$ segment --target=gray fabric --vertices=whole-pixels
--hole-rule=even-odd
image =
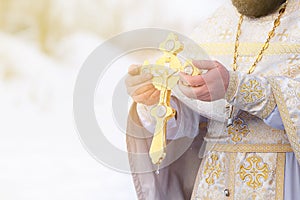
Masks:
[[[300,199],[300,167],[295,156],[293,152],[289,152],[291,153],[286,153],[285,175],[284,195],[284,200],[296,200]]]
[[[198,153],[203,141],[203,136],[206,132],[206,129],[199,130],[203,133],[193,139],[185,137],[177,140],[168,141],[167,150],[167,156],[165,160],[177,158],[177,152],[180,152],[180,148],[189,142],[190,146],[176,161],[160,170],[160,174],[158,176],[152,171],[145,173],[132,173],[133,179],[137,194],[139,200],[190,200],[192,194],[193,188],[201,160],[198,158]],[[129,154],[129,159],[131,171],[147,169],[155,169],[148,154],[150,145],[152,140],[152,134],[150,133],[142,126],[136,111],[136,104],[134,103],[129,113],[127,129],[127,147]]]
[[[272,112],[267,118],[263,120],[267,125],[273,128],[281,130],[284,130],[284,126],[282,121],[277,105]]]

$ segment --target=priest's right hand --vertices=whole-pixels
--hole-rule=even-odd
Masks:
[[[127,90],[127,93],[132,97],[135,102],[143,104],[149,106],[157,104],[159,101],[160,91],[155,88],[151,81],[153,76],[151,75],[153,74],[141,74],[140,71],[141,66],[137,65],[131,65],[128,70],[128,76],[127,76],[125,81]]]

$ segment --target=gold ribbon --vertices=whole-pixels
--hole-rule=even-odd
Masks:
[[[207,145],[207,149],[211,151],[223,152],[240,153],[252,152],[259,153],[278,153],[293,152],[293,150],[290,144],[216,144],[208,143]]]

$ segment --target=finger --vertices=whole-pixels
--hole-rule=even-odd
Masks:
[[[140,72],[140,67],[142,66],[138,65],[131,65],[128,69],[128,74],[133,75],[131,76],[138,75]]]
[[[144,87],[150,87],[148,88],[152,87],[148,85],[153,85],[152,82],[152,80],[149,80],[147,81],[137,85],[132,86],[128,86],[128,85],[126,82],[127,88],[127,93],[131,96],[136,95],[138,94],[135,94],[137,90],[139,90],[143,88]],[[139,91],[138,91],[138,93],[143,93]],[[143,92],[145,92],[144,90]]]
[[[143,83],[148,81],[152,79],[153,75],[152,77],[152,74],[146,73],[148,74],[142,74],[138,75],[130,76],[127,77],[125,83],[126,81],[126,85],[129,87],[132,87]]]
[[[183,94],[184,94],[188,97],[195,99],[203,100],[207,101],[207,100],[210,95],[208,89],[206,85],[198,87],[188,87],[181,84],[179,84],[179,88]]]
[[[133,93],[133,95],[139,95],[146,92],[147,91],[152,90],[150,91],[155,91],[156,89],[153,85],[152,83],[148,83],[148,84],[142,87],[137,88]]]
[[[204,85],[205,84],[205,80],[203,79],[202,75],[191,76],[184,73],[180,73],[179,76],[180,74],[180,80],[184,82],[188,85],[193,87],[200,86]]]
[[[152,93],[150,97],[150,99],[156,99],[158,96],[159,98],[160,92],[159,90],[154,90],[156,91]]]
[[[178,86],[182,93],[186,96],[190,98],[196,99],[197,97],[197,96],[195,92],[195,88],[197,87],[192,87],[186,86],[183,84],[182,83],[180,80]]]
[[[213,60],[193,60],[193,65],[198,68],[201,69],[206,70],[210,70],[218,67],[221,64],[217,61]]]
[[[159,90],[155,90],[147,100],[144,104],[148,106],[156,104],[159,102],[160,92]]]
[[[211,101],[212,97],[211,99],[211,94],[207,86],[208,85],[204,85],[204,86],[197,87],[195,90],[196,95],[198,100],[205,101]]]
[[[133,96],[132,98],[133,98],[135,102],[140,103],[146,104],[145,103],[147,100],[155,91],[151,91],[151,90],[149,91],[145,91],[147,92],[137,95]]]

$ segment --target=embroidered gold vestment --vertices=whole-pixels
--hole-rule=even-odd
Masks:
[[[300,163],[300,132],[299,128],[300,104],[300,82],[296,80],[300,75],[300,36],[299,15],[299,1],[290,1],[284,17],[262,60],[258,65],[253,75],[246,75],[249,68],[254,61],[276,17],[276,13],[259,19],[246,19],[242,27],[238,62],[240,67],[238,72],[231,72],[229,87],[226,96],[226,101],[242,110],[237,116],[232,126],[227,128],[224,122],[211,119],[208,124],[208,129],[205,139],[207,143],[195,185],[192,199],[284,199],[284,176],[286,164],[286,153],[293,152]],[[231,70],[232,57],[234,48],[234,37],[238,20],[238,14],[231,5],[219,10],[216,14],[195,31],[194,36],[199,44],[213,57]],[[286,130],[280,130],[269,127],[262,121],[277,107]],[[222,106],[222,100],[214,106],[219,108],[220,114],[224,113]],[[201,104],[200,101],[194,104]]]
[[[276,34],[272,39],[268,48],[253,74],[247,75],[248,70],[266,39],[269,31],[272,27],[278,13],[276,13],[257,19],[245,18],[241,30],[239,53],[239,68],[238,72],[231,72],[229,87],[225,99],[210,103],[200,101],[187,98],[178,90],[174,91],[175,96],[193,110],[208,118],[207,131],[204,140],[205,146],[201,151],[200,156],[202,160],[198,172],[191,171],[190,175],[196,177],[191,199],[203,200],[228,199],[242,200],[247,199],[284,199],[285,173],[287,153],[293,153],[300,164],[300,25],[299,0],[290,0],[285,14],[282,18],[280,26],[276,30]],[[199,26],[192,35],[196,42],[214,59],[219,61],[231,71],[234,48],[235,33],[239,18],[239,14],[231,4],[220,9],[210,18]],[[266,125],[263,120],[271,114],[277,106],[285,129],[279,130]],[[241,110],[236,116],[233,125],[229,127],[226,126],[226,103],[230,103]],[[140,183],[140,197],[148,193]],[[128,138],[129,151],[133,151],[132,146],[133,140]],[[185,195],[185,198],[180,197],[176,199],[188,199]],[[130,159],[133,166],[134,160]]]

